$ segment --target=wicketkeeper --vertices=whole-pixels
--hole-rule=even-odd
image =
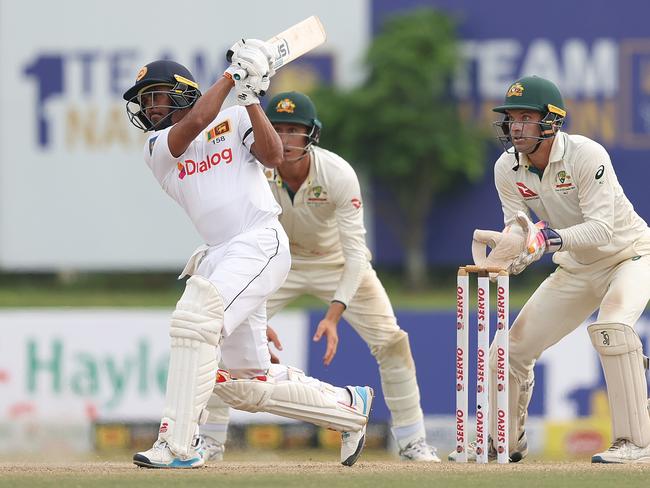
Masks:
[[[597,318],[587,328],[590,339],[600,358],[606,381],[612,422],[613,442],[610,448],[591,457],[593,463],[650,463],[650,419],[647,409],[647,391],[642,344],[633,327],[650,299],[650,228],[634,210],[619,184],[607,151],[598,143],[583,136],[566,134],[560,130],[566,116],[566,108],[561,93],[551,81],[530,75],[517,81],[508,88],[503,105],[493,109],[505,117],[495,124],[506,150],[496,162],[494,170],[496,187],[502,204],[506,229],[503,233],[476,230],[474,251],[487,242],[496,249],[486,258],[484,253],[475,252],[477,264],[507,268],[516,275],[545,253],[552,253],[557,268],[539,287],[527,302],[514,322],[510,332],[509,431],[511,461],[519,460],[528,454],[525,423],[534,383],[533,366],[542,353],[576,328],[598,310]],[[491,352],[491,371],[495,382],[496,356],[494,348]],[[491,418],[491,436],[495,437],[496,418]],[[531,211],[541,220],[533,225],[530,219]],[[497,394],[490,388],[492,404]]]

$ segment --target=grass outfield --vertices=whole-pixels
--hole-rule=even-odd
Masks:
[[[0,308],[63,307],[154,307],[173,308],[182,293],[184,285],[171,274],[83,274],[68,276],[42,275],[0,275]],[[424,289],[418,290],[407,290],[400,275],[389,273],[378,273],[395,309],[451,309],[455,306],[456,270],[439,270],[431,273],[431,284]],[[532,273],[526,276],[512,277],[511,282],[511,309],[519,309],[546,275],[542,273]],[[301,297],[289,306],[296,308],[322,308],[323,304],[313,297]],[[474,290],[476,283],[471,283]]]
[[[119,487],[166,487],[191,486],[283,488],[320,486],[330,488],[346,487],[355,488],[450,486],[455,487],[550,487],[593,488],[623,486],[627,488],[647,486],[650,473],[650,465],[592,465],[586,461],[566,463],[527,462],[502,466],[491,464],[487,466],[461,465],[445,462],[437,465],[405,463],[394,461],[361,461],[351,469],[334,462],[308,461],[256,461],[227,462],[193,470],[149,470],[136,467],[126,462],[54,463],[0,463],[0,487],[44,487],[48,486]]]

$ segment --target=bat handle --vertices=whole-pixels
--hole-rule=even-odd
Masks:
[[[239,81],[244,79],[247,77],[247,73],[245,70],[241,69],[237,69],[233,74],[232,76],[235,80]],[[229,49],[226,54],[226,58],[228,62],[232,62],[232,58],[235,52],[231,49]]]
[[[233,74],[233,78],[238,81],[244,80],[248,75],[247,76],[247,71],[243,69],[237,69]]]

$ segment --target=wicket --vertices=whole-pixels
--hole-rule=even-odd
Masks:
[[[497,329],[494,340],[495,351],[497,355],[496,386],[496,394],[497,424],[495,446],[498,463],[509,463],[508,432],[508,409],[509,347],[509,274],[502,269],[484,268],[470,265],[459,267],[457,279],[457,338],[456,361],[456,462],[467,462],[468,436],[468,374],[469,312],[468,295],[470,274],[477,274],[477,361],[476,420],[476,463],[488,463],[488,442],[490,411],[489,398],[489,388],[490,280],[490,273],[497,273]]]

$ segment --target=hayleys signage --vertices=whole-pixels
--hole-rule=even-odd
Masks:
[[[166,385],[169,348],[169,310],[147,311],[81,310],[77,311],[46,310],[42,311],[0,311],[0,424],[22,419],[63,421],[104,420],[158,420],[162,412]],[[281,353],[282,359],[300,368],[305,368],[307,320],[306,313],[281,313],[274,326],[279,333],[286,351]],[[246,421],[243,413],[233,418],[239,421]]]

